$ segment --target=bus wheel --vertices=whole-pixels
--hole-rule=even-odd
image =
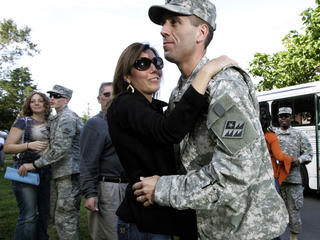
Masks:
[[[305,165],[301,165],[300,167],[300,171],[302,180],[302,184],[304,188],[304,193],[306,193],[310,192],[309,183],[308,173]]]

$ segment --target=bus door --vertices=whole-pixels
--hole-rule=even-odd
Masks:
[[[291,107],[293,111],[292,121],[291,126],[300,130],[304,132],[308,138],[313,150],[313,158],[312,162],[306,165],[302,165],[300,167],[303,186],[307,189],[319,189],[319,183],[320,185],[319,177],[320,171],[319,167],[320,151],[320,115],[319,117],[320,109],[320,95],[310,94],[309,95],[305,95],[286,98],[287,99],[277,99],[273,100],[271,105],[272,121],[272,125],[279,128],[278,115],[278,111],[280,107]]]
[[[320,94],[319,92],[316,96],[315,102],[316,102],[315,112],[316,120],[316,130],[317,148],[317,159],[314,159],[314,161],[318,162],[316,163],[317,175],[317,190],[320,190],[320,114]]]

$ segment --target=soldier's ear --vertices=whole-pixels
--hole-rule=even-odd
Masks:
[[[197,43],[202,43],[202,42],[204,43],[209,33],[209,28],[206,24],[202,24],[198,26],[198,32],[196,40]]]

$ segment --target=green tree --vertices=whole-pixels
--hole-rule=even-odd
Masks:
[[[280,88],[320,80],[320,0],[316,0],[316,9],[309,8],[301,13],[303,24],[303,34],[295,30],[290,31],[283,39],[282,42],[286,50],[269,55],[264,53],[256,53],[253,60],[250,63],[249,73],[256,77],[261,77],[262,79],[257,86],[258,90],[270,90],[274,88]]]
[[[83,123],[85,124],[87,120],[91,117],[90,115],[91,107],[90,109],[90,104],[88,101],[87,106],[87,111],[85,112],[83,112],[83,116],[81,118]]]
[[[81,118],[81,119],[84,125],[86,122],[90,117],[89,115],[88,117],[88,115],[84,113],[82,117]]]
[[[39,53],[36,45],[30,39],[31,28],[25,27],[19,29],[12,19],[7,20],[5,19],[0,22],[0,129],[9,129],[19,112],[26,97],[31,91],[36,90],[37,86],[33,82],[30,71],[27,67],[18,66],[17,62],[23,55],[30,56]]]
[[[36,86],[32,82],[31,75],[28,68],[24,67],[20,67],[15,69],[11,71],[9,76],[10,80],[2,80],[0,84],[0,88],[2,93],[0,100],[0,114],[1,118],[0,123],[0,129],[9,129],[15,119],[19,113],[22,106],[25,100],[25,97],[29,95],[32,91],[36,90]]]
[[[0,21],[0,53],[1,51],[0,68],[2,74],[4,70],[3,67],[5,64],[10,65],[14,65],[18,59],[20,59],[23,55],[27,55],[32,56],[40,51],[37,49],[37,45],[33,43],[30,39],[31,38],[30,34],[31,30],[30,28],[26,26],[21,29],[19,29],[15,22],[11,19],[3,19],[3,22]]]

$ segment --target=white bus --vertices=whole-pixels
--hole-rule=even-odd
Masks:
[[[302,165],[301,170],[303,184],[305,189],[320,190],[320,114],[320,81],[314,82],[267,91],[257,93],[259,103],[263,106],[268,107],[272,116],[272,125],[275,127],[279,127],[278,119],[277,115],[279,107],[286,106],[290,106],[293,111],[293,119],[292,126],[305,132],[308,137],[313,149],[313,157],[312,162],[307,165]]]

